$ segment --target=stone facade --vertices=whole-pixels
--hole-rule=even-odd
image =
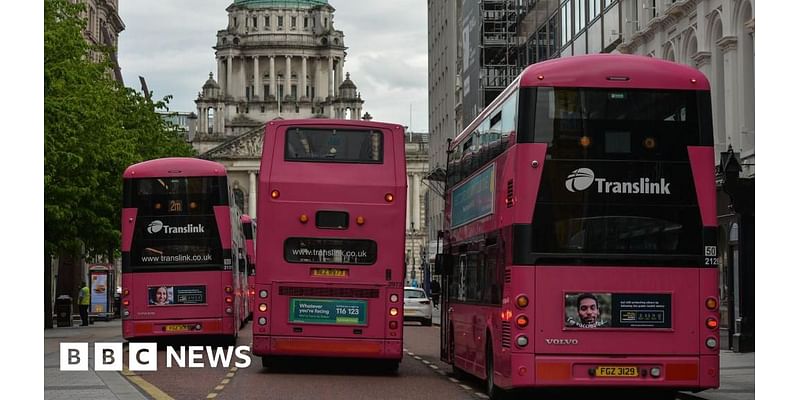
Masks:
[[[109,71],[116,80],[121,83],[123,80],[117,57],[118,41],[119,34],[126,28],[119,15],[118,0],[70,0],[74,3],[83,3],[86,8],[82,16],[86,20],[87,24],[84,34],[85,39],[90,43],[94,45],[100,45],[112,47],[111,60],[114,66],[113,71]]]
[[[407,132],[405,140],[407,180],[406,239],[406,263],[407,267],[406,284],[410,284],[416,279],[418,287],[422,287],[426,274],[426,270],[429,266],[429,259],[434,256],[428,251],[427,207],[427,200],[431,193],[423,180],[427,174],[429,161],[429,135],[425,133]]]
[[[343,32],[334,28],[334,8],[324,0],[235,0],[228,8],[228,26],[217,32],[215,51],[218,81],[210,74],[195,102],[197,106],[197,121],[191,142],[201,157],[223,163],[228,169],[230,179],[243,211],[256,219],[257,178],[261,155],[261,142],[265,123],[274,119],[330,118],[345,119],[361,119],[364,101],[349,75],[344,73],[346,50]]]

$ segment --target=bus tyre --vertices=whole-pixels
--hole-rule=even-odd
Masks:
[[[385,362],[384,360],[383,368],[387,373],[391,374],[395,374],[398,372],[401,360],[386,360]]]
[[[276,364],[275,360],[271,357],[266,356],[262,356],[261,359],[262,368],[269,369],[274,369]]]
[[[500,400],[506,398],[507,392],[495,385],[494,378],[494,363],[492,346],[491,341],[491,337],[487,334],[486,338],[487,342],[486,351],[486,391],[491,400]]]

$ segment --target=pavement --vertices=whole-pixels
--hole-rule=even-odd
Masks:
[[[63,327],[44,330],[44,385],[44,399],[65,400],[84,399],[88,400],[103,399],[136,400],[144,400],[148,398],[144,395],[119,372],[111,371],[94,371],[94,354],[92,342],[124,342],[121,333],[121,320],[117,319],[108,322],[96,321],[91,325],[83,327],[81,326]],[[60,344],[64,342],[89,342],[89,371],[60,371]]]
[[[679,393],[678,398],[684,400],[755,400],[755,353],[738,353],[728,350],[721,350],[720,355],[720,389],[708,390],[698,393],[683,392]],[[439,326],[441,322],[440,309],[434,309],[433,318],[433,324]],[[726,334],[723,338],[722,342],[723,348],[727,346]]]

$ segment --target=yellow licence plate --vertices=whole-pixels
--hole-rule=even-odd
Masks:
[[[167,325],[165,328],[166,331],[187,331],[191,328],[187,325]]]
[[[312,276],[333,277],[348,277],[348,269],[342,269],[320,268],[315,268],[311,270]]]
[[[624,366],[598,366],[596,370],[596,375],[599,377],[635,377],[639,375],[638,367]]]

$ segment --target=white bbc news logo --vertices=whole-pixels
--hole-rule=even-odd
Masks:
[[[210,367],[215,368],[220,365],[225,368],[229,368],[232,362],[238,368],[247,368],[251,365],[250,350],[249,346],[229,346],[225,347],[199,346],[182,346],[178,347],[166,346],[166,368],[205,368],[207,360]],[[129,355],[128,366],[129,371],[158,371],[158,343],[129,343],[128,348]],[[94,343],[94,371],[123,371],[123,343],[98,343]],[[60,370],[65,371],[89,371],[89,343],[71,343],[60,343]]]

